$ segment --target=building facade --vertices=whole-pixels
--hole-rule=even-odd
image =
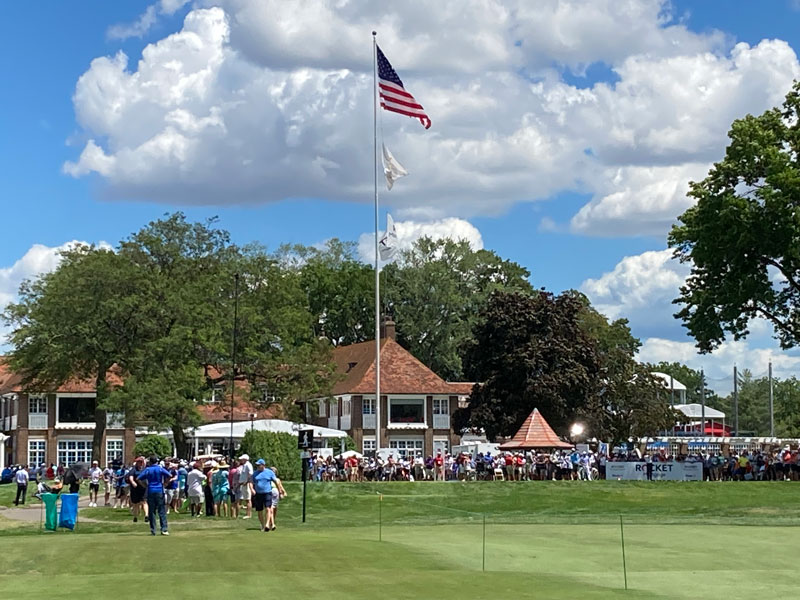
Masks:
[[[375,372],[375,342],[371,341],[335,348],[334,355],[337,371],[342,378],[332,389],[333,401],[319,400],[305,403],[306,421],[313,424],[346,431],[354,440],[357,448],[364,453],[374,452],[378,447],[392,450],[395,456],[416,455],[434,455],[438,449],[445,452],[460,442],[460,434],[452,429],[452,415],[470,394],[473,384],[448,382],[442,379],[396,342],[393,322],[385,325],[385,333],[381,343],[381,423],[376,429]]]
[[[95,426],[94,399],[96,395],[93,382],[79,381],[69,381],[53,391],[35,393],[23,388],[20,377],[9,369],[5,362],[0,359],[0,432],[6,435],[2,448],[5,464],[39,465],[43,463],[67,466],[75,462],[90,462],[92,458],[92,443]],[[122,415],[109,413],[104,434],[100,460],[101,464],[117,459],[131,462],[135,439],[135,430],[124,425]],[[109,374],[109,383],[118,383],[114,375]]]

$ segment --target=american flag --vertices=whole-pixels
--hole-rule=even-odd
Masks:
[[[377,56],[379,90],[381,107],[387,110],[418,119],[427,130],[431,125],[431,121],[424,109],[410,93],[406,91],[401,80],[379,47],[377,47]]]

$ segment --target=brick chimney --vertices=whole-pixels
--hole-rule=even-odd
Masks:
[[[381,339],[389,339],[396,340],[396,324],[394,320],[390,316],[386,316],[383,320],[381,327]]]

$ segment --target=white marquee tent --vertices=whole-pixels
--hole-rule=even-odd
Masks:
[[[343,431],[314,425],[299,424],[289,421],[278,419],[263,419],[259,420],[234,422],[232,436],[235,444],[240,443],[247,431],[251,430],[279,433],[288,433],[296,436],[299,429],[314,429],[314,438],[322,441],[322,447],[334,447],[335,439],[341,442],[335,446],[342,446],[347,433]],[[201,426],[193,430],[187,431],[187,439],[193,444],[195,456],[205,454],[213,454],[218,449],[226,445],[231,437],[231,422],[220,422]],[[172,441],[172,433],[170,432],[165,435]]]

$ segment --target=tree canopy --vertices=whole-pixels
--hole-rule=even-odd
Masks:
[[[771,323],[782,346],[787,349],[800,343],[800,157],[800,83],[795,83],[782,106],[771,109],[758,116],[749,115],[734,122],[729,133],[730,142],[723,160],[715,164],[704,181],[690,183],[689,195],[697,203],[683,213],[669,235],[669,243],[680,260],[691,264],[691,272],[676,301],[683,306],[676,316],[681,319],[703,353],[713,350],[730,334],[735,340],[748,336],[750,319],[763,318]]]

